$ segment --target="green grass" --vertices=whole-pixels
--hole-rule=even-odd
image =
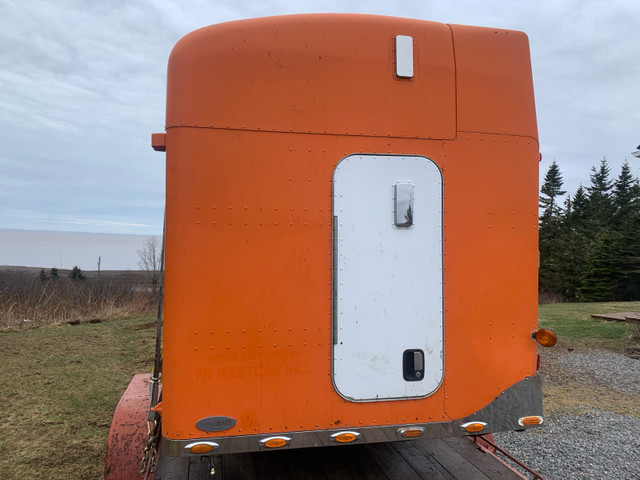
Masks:
[[[622,352],[638,343],[632,337],[632,326],[624,322],[594,319],[589,315],[619,312],[640,312],[640,302],[616,302],[614,303],[561,303],[540,305],[538,314],[540,327],[548,328],[554,331],[557,335],[561,344],[572,345],[582,345],[592,347],[609,349],[618,352]]]
[[[101,323],[57,326],[0,333],[0,453],[0,477],[8,480],[32,478],[63,479],[100,479],[103,474],[106,440],[112,416],[119,399],[134,373],[149,372],[153,362],[155,319],[148,317],[133,318],[108,320]]]

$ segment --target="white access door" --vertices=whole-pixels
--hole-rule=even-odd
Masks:
[[[442,176],[437,164],[424,156],[350,155],[342,160],[335,169],[333,181],[333,379],[335,388],[344,398],[354,401],[368,401],[412,398],[428,396],[437,390],[443,378],[443,339]]]

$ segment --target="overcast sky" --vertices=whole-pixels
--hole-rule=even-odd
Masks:
[[[295,13],[348,12],[390,15],[453,23],[524,30],[530,38],[542,155],[541,176],[554,158],[558,162],[570,194],[582,183],[589,184],[589,169],[606,156],[616,177],[624,160],[628,159],[635,176],[640,175],[640,160],[629,155],[640,142],[640,0],[573,0],[470,1],[441,0],[403,1],[349,0],[316,2],[287,0],[113,0],[100,3],[92,0],[0,0],[0,228],[144,234],[161,234],[164,197],[164,155],[150,149],[150,134],[164,130],[166,63],[170,50],[180,37],[197,28],[216,23],[252,17]]]

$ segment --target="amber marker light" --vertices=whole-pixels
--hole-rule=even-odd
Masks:
[[[261,445],[267,448],[280,448],[285,446],[292,440],[288,437],[281,436],[279,437],[271,437],[264,439],[260,441]]]
[[[482,431],[488,425],[484,422],[474,421],[476,422],[468,422],[460,426],[461,430],[463,430],[470,433],[477,433]]]
[[[402,428],[398,430],[398,434],[402,437],[407,438],[416,438],[421,437],[424,433],[425,429],[422,427],[410,427],[408,428]]]
[[[536,331],[533,336],[537,342],[541,345],[546,347],[550,347],[554,346],[557,342],[557,337],[555,333],[551,330],[542,328]]]
[[[525,416],[527,417],[523,417],[518,420],[519,425],[524,426],[526,426],[539,425],[543,423],[543,418],[540,416]]]
[[[349,443],[355,441],[360,437],[360,433],[349,431],[345,431],[343,432],[339,432],[331,435],[331,439],[336,442],[341,443]]]
[[[213,442],[202,441],[204,442],[197,442],[191,443],[185,446],[185,450],[189,453],[196,454],[205,454],[209,453],[218,448],[218,444]]]

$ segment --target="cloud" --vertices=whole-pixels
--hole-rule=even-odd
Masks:
[[[194,29],[220,22],[258,16],[308,12],[354,12],[403,16],[438,21],[525,30],[530,38],[543,160],[541,177],[553,158],[557,160],[571,193],[580,182],[587,183],[589,170],[603,155],[610,159],[614,171],[640,140],[640,111],[635,107],[640,101],[640,77],[638,24],[640,4],[629,0],[596,1],[550,0],[523,2],[490,0],[486,2],[437,0],[426,2],[405,2],[338,0],[323,2],[273,0],[269,1],[141,0],[134,2],[96,2],[88,0],[40,0],[20,1],[0,0],[0,45],[0,131],[4,132],[0,160],[0,223],[16,227],[35,228],[55,223],[59,228],[160,233],[164,190],[164,157],[149,148],[150,134],[164,128],[165,76],[168,55],[177,40]],[[89,219],[79,224],[72,219]]]

